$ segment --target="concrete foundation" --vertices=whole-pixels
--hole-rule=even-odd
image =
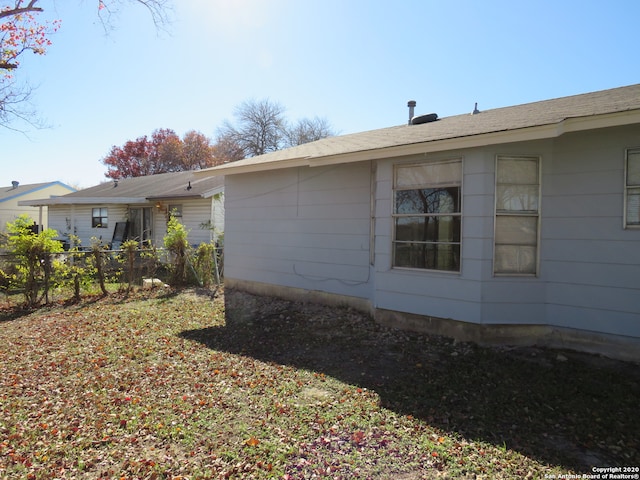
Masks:
[[[331,306],[348,307],[369,314],[379,323],[388,327],[448,337],[463,342],[471,342],[486,346],[536,346],[559,349],[565,349],[601,355],[614,359],[635,362],[640,362],[640,339],[540,324],[519,325],[499,324],[478,324],[448,319],[373,308],[368,299],[359,298],[283,286],[231,279],[225,279],[225,295],[233,295],[233,289],[261,296],[273,296],[292,301],[316,303]]]

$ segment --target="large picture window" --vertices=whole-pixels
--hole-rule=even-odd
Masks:
[[[533,275],[537,274],[537,264],[540,185],[539,177],[540,159],[536,156],[498,156],[496,164],[496,191],[494,262],[494,274],[516,274]]]
[[[101,208],[92,208],[92,228],[108,228],[108,208],[103,207]]]
[[[625,175],[625,227],[640,227],[640,148],[627,150],[626,156]]]
[[[460,272],[461,222],[461,193],[462,163],[459,159],[444,162],[397,166],[395,171],[394,194],[394,213],[393,266],[400,267]]]

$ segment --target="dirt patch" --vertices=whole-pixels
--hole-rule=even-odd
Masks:
[[[424,420],[437,427],[467,438],[491,442],[549,462],[585,469],[595,465],[609,464],[616,465],[640,463],[640,421],[635,413],[640,392],[640,371],[638,365],[582,353],[530,347],[522,348],[486,348],[445,338],[383,327],[359,311],[234,292],[226,297],[226,329],[223,335],[208,339],[214,346],[271,362],[322,372],[354,385],[373,390],[379,394],[383,406]],[[309,392],[308,402],[318,395]]]

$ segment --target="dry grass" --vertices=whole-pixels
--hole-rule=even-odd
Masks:
[[[582,355],[538,350],[495,350],[382,328],[357,312],[242,295],[225,305],[222,291],[214,296],[193,291],[164,294],[157,292],[123,297],[113,296],[77,305],[59,305],[27,313],[6,307],[0,321],[0,478],[286,478],[540,478],[552,474],[589,471],[591,466],[640,464],[638,405],[640,382],[636,366]]]

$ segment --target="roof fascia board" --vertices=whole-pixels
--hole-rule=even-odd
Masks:
[[[296,157],[296,158],[278,161],[278,160],[267,162],[253,163],[246,165],[234,165],[235,162],[193,172],[197,175],[226,175],[244,173],[250,173],[262,171],[273,170],[303,166],[308,166],[307,157]]]
[[[77,197],[69,198],[65,196],[59,197],[45,199],[20,201],[18,205],[27,206],[37,206],[60,205],[73,205],[102,204],[129,204],[148,203],[145,197],[121,197],[117,198],[109,197]]]
[[[165,195],[151,196],[145,198],[150,201],[165,200],[189,200],[205,198],[203,194],[193,194],[189,195]]]
[[[224,193],[224,186],[220,186],[203,193],[202,196],[204,198],[210,198],[220,194]]]
[[[579,131],[628,125],[640,123],[640,110],[628,110],[628,111],[592,116],[577,117],[569,118],[563,122],[564,126],[563,133],[577,132]]]

